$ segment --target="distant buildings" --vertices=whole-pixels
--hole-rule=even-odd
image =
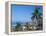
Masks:
[[[37,24],[33,22],[28,22],[27,21],[28,25],[26,23],[25,21],[25,23],[21,23],[21,25],[19,29],[19,31],[29,31],[36,30],[38,28],[40,27],[35,27],[39,24],[35,25]],[[16,26],[15,25],[11,27],[12,31],[16,31],[16,27],[15,29]]]

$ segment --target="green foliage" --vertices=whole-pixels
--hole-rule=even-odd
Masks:
[[[41,16],[43,14],[39,12],[38,8],[35,8],[34,13],[31,14],[33,15],[31,19],[34,20],[34,18],[39,19]]]
[[[35,8],[34,14],[33,12],[32,15],[33,15],[31,19],[32,19],[32,21],[36,19],[34,18],[36,18],[38,26],[42,27],[42,20],[43,22],[42,18],[43,20],[42,13],[40,13],[38,8]]]
[[[21,26],[22,25],[18,22],[15,23],[17,24],[15,28],[17,32],[18,31],[19,31]]]

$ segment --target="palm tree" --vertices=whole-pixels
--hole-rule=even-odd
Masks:
[[[39,21],[41,22],[42,25],[42,17],[41,17],[42,16],[42,13],[39,12],[39,9],[36,7],[34,13],[32,13],[34,15],[31,18],[33,22],[36,19],[36,22],[35,22],[36,24],[40,24]],[[40,20],[39,19],[40,19]],[[40,21],[41,20],[41,21]],[[36,23],[37,22],[37,23]]]
[[[34,18],[38,19],[41,14],[40,12],[39,14],[38,8],[35,8],[34,14],[33,12],[32,15],[33,13],[32,20],[34,20]]]

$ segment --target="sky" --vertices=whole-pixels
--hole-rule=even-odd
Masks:
[[[12,18],[12,22],[30,22],[31,20],[32,14],[34,11],[36,6],[34,5],[24,5],[12,4],[11,6]],[[41,8],[39,10],[39,12],[42,12],[42,8],[43,10],[42,6],[39,6],[38,4],[37,8]]]

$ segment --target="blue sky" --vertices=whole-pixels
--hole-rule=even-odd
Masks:
[[[12,22],[27,22],[31,21],[32,14],[34,11],[36,6],[34,5],[22,5],[12,4],[11,7],[12,11],[11,9],[12,13]],[[39,12],[42,12],[42,6],[37,6],[37,8],[41,8],[39,10]]]

